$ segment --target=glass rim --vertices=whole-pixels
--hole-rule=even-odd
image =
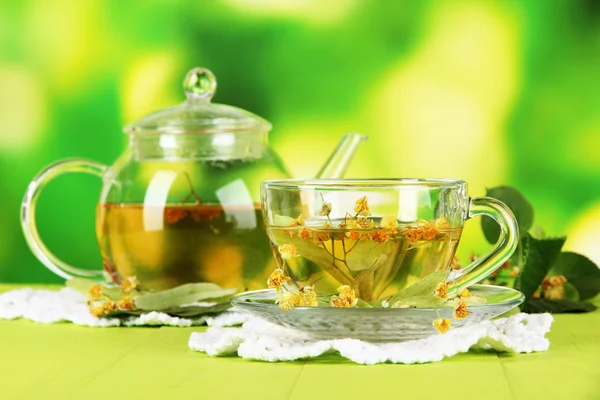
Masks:
[[[451,187],[458,188],[467,186],[467,182],[461,179],[447,178],[364,178],[324,179],[313,178],[309,179],[294,179],[266,180],[261,183],[261,187],[265,189],[276,188],[284,189],[309,190],[346,189],[358,190],[365,189],[396,189],[421,187],[426,188],[446,188]]]

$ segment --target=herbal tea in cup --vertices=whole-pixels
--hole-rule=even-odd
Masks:
[[[501,229],[500,239],[492,250],[466,267],[454,270],[450,290],[459,290],[485,278],[510,257],[517,244],[518,229],[512,212],[499,201],[489,198],[469,198],[465,181],[445,179],[394,179],[390,180],[284,180],[263,182],[261,194],[263,213],[267,232],[278,267],[271,275],[267,284],[283,293],[280,304],[284,310],[298,306],[317,306],[321,297],[327,297],[331,307],[350,307],[359,300],[368,303],[381,302],[438,271],[450,271],[458,267],[453,262],[464,224],[469,218],[480,215],[490,216],[497,221]]]

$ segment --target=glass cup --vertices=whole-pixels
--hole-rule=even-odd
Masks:
[[[450,292],[467,287],[485,278],[510,258],[518,243],[518,226],[513,214],[505,204],[493,198],[472,198],[468,197],[466,181],[450,179],[356,179],[327,180],[265,180],[261,186],[261,202],[264,221],[274,256],[289,287],[298,289],[314,285],[315,292],[322,294],[336,293],[337,288],[343,285],[352,286],[358,298],[368,302],[392,295],[438,270],[449,270]],[[500,225],[500,237],[492,249],[462,269],[454,261],[464,224],[469,219],[479,215],[493,218]]]

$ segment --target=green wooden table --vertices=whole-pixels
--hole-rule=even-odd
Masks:
[[[216,399],[333,399],[483,399],[600,399],[600,311],[587,314],[556,315],[549,337],[551,344],[549,351],[542,353],[510,355],[487,352],[462,354],[438,363],[418,365],[384,365],[368,366],[356,365],[336,355],[303,361],[283,363],[272,363],[248,361],[233,357],[214,358],[189,350],[187,344],[191,332],[206,330],[202,327],[186,328],[86,328],[66,323],[46,325],[23,320],[8,321],[0,319],[0,399],[96,399],[159,398],[184,399],[193,398]],[[0,293],[20,286],[0,285]]]

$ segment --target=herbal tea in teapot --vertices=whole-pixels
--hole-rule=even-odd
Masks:
[[[146,207],[142,204],[109,204],[100,205],[98,240],[108,273],[118,265],[118,272],[123,276],[135,276],[147,286],[158,289],[164,289],[190,282],[212,282],[221,286],[254,289],[262,288],[269,273],[269,264],[275,265],[266,236],[259,205],[247,207],[241,206],[225,208],[218,204],[170,204],[163,207]],[[163,219],[163,228],[159,230],[149,230],[144,227],[144,218]],[[236,217],[241,217],[246,224],[241,226]]]
[[[268,241],[258,205],[260,184],[264,179],[281,179],[290,176],[281,160],[269,145],[268,136],[271,126],[269,122],[247,111],[234,107],[210,102],[216,90],[216,80],[211,71],[197,67],[188,73],[183,84],[187,100],[181,104],[154,112],[127,126],[124,130],[129,136],[127,148],[111,167],[90,160],[76,159],[58,161],[45,169],[32,181],[24,197],[21,213],[25,237],[32,251],[45,266],[64,278],[80,277],[101,280],[107,278],[118,283],[124,278],[134,276],[148,289],[164,289],[192,282],[212,282],[224,287],[254,289],[263,288],[272,265]],[[97,209],[97,236],[104,263],[104,271],[80,269],[67,264],[54,255],[41,240],[35,221],[36,202],[43,187],[55,177],[68,172],[84,172],[100,177],[103,185]],[[360,142],[365,139],[365,134],[346,134],[317,176],[333,178],[342,176]]]

